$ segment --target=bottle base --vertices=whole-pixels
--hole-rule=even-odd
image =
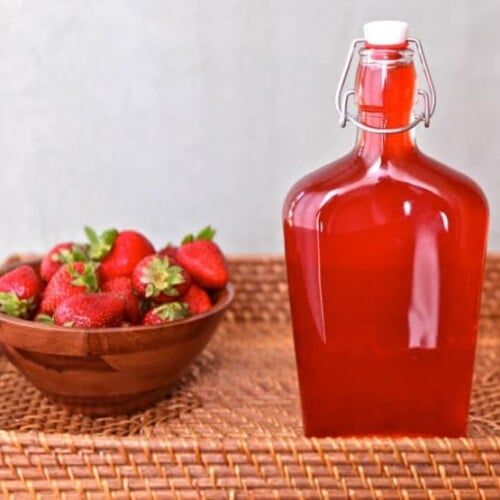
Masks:
[[[360,427],[354,428],[348,425],[342,426],[318,426],[310,425],[304,427],[304,435],[308,438],[324,438],[328,437],[337,438],[409,438],[456,438],[467,437],[467,426],[443,428],[435,428],[432,426],[426,426],[407,428],[400,428],[394,427],[390,428]]]

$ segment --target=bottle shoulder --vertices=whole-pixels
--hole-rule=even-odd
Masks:
[[[424,172],[420,173],[420,177],[425,175],[424,179],[428,188],[437,190],[440,195],[451,200],[460,200],[465,203],[468,202],[484,209],[489,212],[488,202],[485,193],[478,183],[470,177],[447,165],[419,151],[418,150],[419,162],[425,166]],[[417,178],[419,171],[411,173]]]
[[[359,162],[359,158],[353,151],[317,169],[306,174],[293,184],[288,193],[292,195],[310,190],[318,191],[330,189],[343,182],[350,182],[353,168]]]
[[[343,205],[345,209],[352,209],[355,205],[364,203],[381,204],[386,207],[393,205],[399,205],[405,201],[422,205],[429,203],[452,215],[465,210],[471,210],[488,215],[488,205],[486,197],[477,183],[465,175],[415,149],[409,154],[394,161],[378,158],[369,162],[354,151],[343,157],[303,177],[290,188],[283,209],[283,217],[290,220],[294,213],[301,219],[305,217],[317,217],[320,211],[333,204]]]
[[[305,175],[293,184],[289,190],[285,199],[283,210],[286,212],[301,200],[326,194],[340,188],[342,186],[350,186],[357,178],[361,179],[364,175],[363,166],[358,156],[353,151]]]

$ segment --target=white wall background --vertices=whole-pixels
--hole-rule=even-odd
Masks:
[[[0,0],[0,257],[17,250],[42,251],[56,241],[81,237],[84,223],[103,229],[109,226],[141,228],[158,244],[179,238],[186,232],[212,222],[219,230],[219,242],[232,253],[282,252],[280,213],[283,197],[294,180],[349,150],[355,132],[337,128],[333,102],[335,88],[350,39],[360,35],[363,21],[381,18],[400,18],[411,23],[411,33],[423,39],[438,92],[438,108],[429,131],[418,130],[420,146],[428,153],[474,177],[488,192],[492,213],[490,249],[500,251],[500,49],[498,25],[500,2],[496,0],[377,1],[315,0]]]

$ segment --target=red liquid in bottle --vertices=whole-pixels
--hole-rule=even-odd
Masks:
[[[361,131],[355,149],[346,156],[305,177],[291,188],[284,205],[283,214],[287,265],[296,355],[305,432],[307,436],[346,435],[410,435],[460,436],[466,433],[473,370],[488,222],[487,203],[481,190],[469,179],[421,153],[415,145],[411,133],[381,134]],[[356,90],[361,122],[376,127],[399,127],[409,123],[415,95],[415,71],[409,50],[367,49],[363,53],[357,76]]]

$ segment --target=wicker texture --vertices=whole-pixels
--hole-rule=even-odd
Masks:
[[[228,438],[294,438],[302,436],[302,430],[291,333],[289,325],[251,324],[228,323],[221,328],[210,346],[195,364],[171,398],[167,398],[146,411],[116,417],[94,418],[72,415],[50,403],[3,358],[0,362],[0,428],[7,430],[80,434],[84,433],[127,436],[134,435],[197,438],[210,436]],[[484,329],[479,342],[468,435],[475,437],[500,435],[500,373],[498,365],[498,345]]]
[[[119,498],[272,498],[471,498],[500,499],[500,298],[500,257],[490,256],[487,267],[468,439],[304,439],[302,434],[284,264],[281,257],[232,259],[231,264],[237,295],[227,319],[210,345],[172,396],[146,411],[130,415],[96,419],[71,415],[49,403],[1,357],[0,362],[0,448],[0,487],[7,498],[10,493],[42,498],[114,497]]]
[[[420,440],[308,440],[303,438],[292,440],[176,439],[172,440],[88,437],[71,437],[64,440],[57,436],[16,435],[2,434],[0,448],[1,454],[0,485],[5,493],[25,492],[39,498],[79,498],[84,492],[92,498],[112,497],[117,498],[199,498],[343,498],[462,499],[475,498],[492,499],[499,498],[500,481],[495,474],[500,466],[500,441],[491,438],[476,441]]]

